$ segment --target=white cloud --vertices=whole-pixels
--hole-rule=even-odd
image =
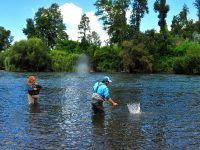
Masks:
[[[80,24],[81,16],[82,16],[84,12],[82,8],[79,7],[72,3],[65,3],[64,5],[60,6],[61,12],[63,16],[63,21],[66,25],[67,27],[67,31],[66,31],[70,38],[71,39],[77,41],[78,39],[78,25]],[[96,14],[92,11],[88,12],[86,12],[87,17],[89,17],[90,22],[89,26],[90,24],[91,31],[94,31],[98,33],[100,37],[102,42],[108,39],[108,35],[107,34],[102,28],[102,26],[98,20],[97,16],[94,15]]]

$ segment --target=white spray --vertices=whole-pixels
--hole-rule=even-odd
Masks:
[[[134,103],[132,104],[127,104],[128,109],[131,114],[136,114],[140,113],[140,103]]]
[[[83,54],[79,55],[79,56],[77,60],[76,67],[75,68],[77,73],[81,74],[85,74],[89,73],[90,68],[89,61],[88,57],[84,54]]]

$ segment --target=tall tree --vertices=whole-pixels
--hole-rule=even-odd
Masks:
[[[171,30],[172,34],[176,36],[180,36],[184,38],[188,38],[190,37],[191,39],[193,29],[192,28],[192,20],[188,20],[187,15],[188,17],[189,10],[186,4],[185,3],[181,11],[178,15],[174,16],[172,22],[171,26]]]
[[[97,32],[93,31],[92,32],[89,36],[88,34],[89,43],[90,43],[96,46],[100,46],[101,44],[100,36],[99,36]]]
[[[11,44],[11,43],[13,40],[13,36],[11,36],[11,34],[10,30],[6,30],[4,27],[0,26],[0,51],[7,49]]]
[[[30,18],[29,18],[25,21],[27,22],[26,26],[27,27],[23,29],[23,33],[27,36],[28,39],[33,37],[37,37],[37,32],[34,24],[34,20]]]
[[[166,0],[156,0],[156,2],[154,4],[154,10],[155,12],[159,12],[158,19],[159,17],[159,21],[158,24],[160,27],[160,31],[162,32],[166,30],[167,29],[167,25],[166,21],[167,13],[169,10],[169,5],[166,5]]]
[[[63,20],[59,6],[55,3],[48,8],[44,8],[44,7],[38,9],[38,10],[35,14],[34,21],[30,19],[27,19],[27,27],[24,29],[23,30],[24,34],[27,35],[28,38],[35,37],[35,36],[40,38],[47,43],[47,45],[51,48],[53,48],[55,45],[57,41],[61,41],[68,38],[68,36],[66,32],[65,31],[66,27],[63,22]]]
[[[101,17],[99,19],[103,21],[104,28],[107,32],[110,37],[110,43],[117,43],[119,44],[126,40],[129,34],[128,29],[127,21],[126,16],[126,11],[127,11],[129,6],[130,0],[97,0],[95,4],[94,5],[96,6],[97,10],[96,15]]]
[[[147,0],[133,0],[132,6],[132,10],[130,18],[130,23],[131,25],[136,31],[140,31],[140,26],[141,20],[144,16],[145,13],[149,13],[148,12]]]
[[[83,14],[81,18],[80,24],[78,26],[80,37],[78,37],[82,40],[80,41],[87,41],[87,36],[90,32],[90,28],[89,23],[90,23],[89,16],[88,18],[86,14]]]
[[[90,32],[90,28],[89,23],[90,21],[86,14],[83,14],[81,18],[80,24],[78,26],[80,36],[79,38],[81,41],[80,48],[81,46],[81,51],[85,53],[89,45],[89,41],[88,36]]]
[[[198,19],[200,22],[200,0],[195,0],[195,2],[193,3],[196,8],[198,12],[197,13]]]

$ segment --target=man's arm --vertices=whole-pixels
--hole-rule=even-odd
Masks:
[[[114,106],[117,106],[119,104],[115,102],[113,102],[115,101],[111,99],[113,98],[109,98],[108,101],[110,103]]]

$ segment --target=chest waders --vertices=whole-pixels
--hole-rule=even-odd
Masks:
[[[97,93],[98,89],[102,84],[98,83],[98,85],[95,91],[96,92],[92,94],[92,108],[95,114],[96,113],[104,113],[103,102],[104,102],[104,98],[100,95]]]

